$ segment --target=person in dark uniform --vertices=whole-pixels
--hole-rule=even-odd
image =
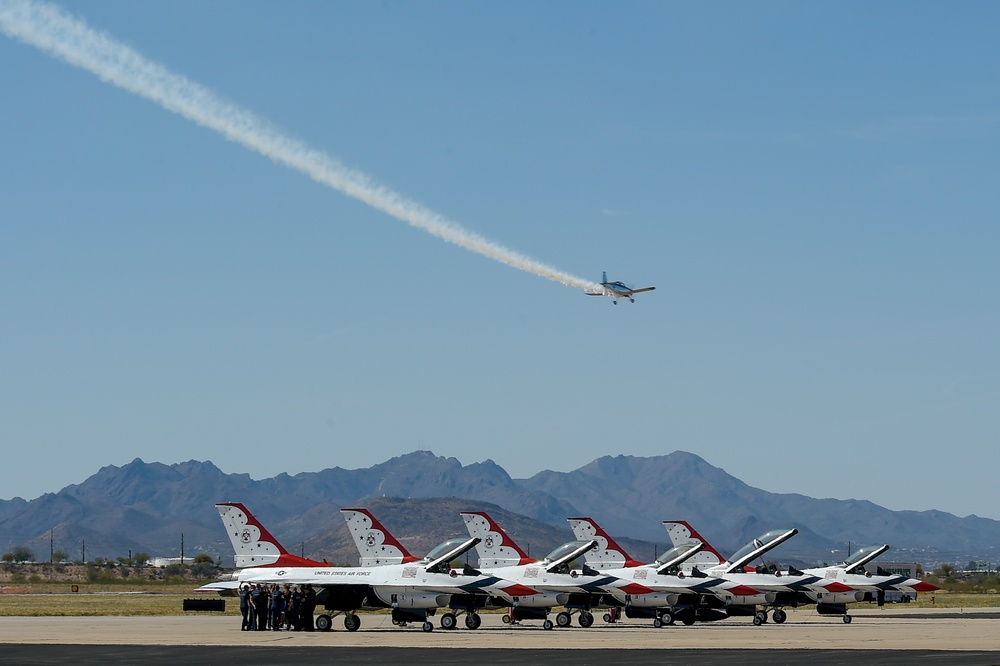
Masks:
[[[315,631],[315,623],[314,614],[316,606],[316,594],[311,585],[306,585],[304,595],[303,593],[302,622],[304,631]]]
[[[288,609],[291,601],[291,591],[288,584],[284,584],[282,591],[283,601],[281,623],[284,628],[291,629],[289,621]]]
[[[268,596],[266,592],[259,583],[255,587],[251,595],[251,600],[254,607],[254,611],[256,618],[256,630],[261,631],[265,630],[267,619],[267,612]]]
[[[281,631],[281,626],[282,612],[284,604],[284,598],[278,584],[273,584],[270,593],[271,630],[276,631]]]
[[[240,601],[240,609],[242,617],[241,631],[249,631],[251,626],[250,607],[250,587],[246,584],[242,584],[239,589],[238,594]]]
[[[270,594],[271,590],[271,586],[265,583],[263,586],[263,590],[265,601],[265,619],[264,630],[270,630],[271,626],[272,612],[272,600]]]
[[[286,612],[288,616],[288,621],[291,626],[293,631],[297,631],[301,630],[301,621],[300,617],[302,609],[303,595],[298,586],[293,586],[289,606]]]

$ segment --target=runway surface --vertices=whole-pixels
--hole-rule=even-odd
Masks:
[[[30,666],[77,664],[114,664],[150,666],[172,666],[179,663],[221,666],[260,666],[317,663],[377,664],[381,665],[406,663],[411,666],[463,665],[478,664],[503,666],[543,664],[547,666],[646,666],[650,665],[747,666],[807,664],[814,666],[848,665],[883,666],[899,664],[917,664],[959,666],[988,666],[1000,664],[1000,654],[983,652],[844,650],[786,650],[690,649],[628,650],[598,649],[580,650],[550,649],[546,650],[414,648],[375,647],[363,648],[282,646],[275,647],[5,645],[0,659],[0,663]]]
[[[851,625],[806,610],[790,611],[788,622],[754,627],[746,617],[709,624],[653,628],[647,620],[608,625],[599,621],[591,628],[542,629],[538,622],[514,626],[503,625],[498,614],[484,614],[481,629],[423,632],[418,626],[394,627],[386,615],[364,615],[361,631],[345,632],[340,618],[335,618],[333,632],[241,632],[238,617],[211,614],[159,617],[0,617],[0,664],[141,664],[145,666],[182,663],[242,664],[289,664],[317,660],[361,664],[476,664],[627,665],[636,664],[811,664],[916,664],[1000,665],[1000,616],[995,609],[926,611],[854,611]]]

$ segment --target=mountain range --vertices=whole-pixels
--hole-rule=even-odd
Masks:
[[[492,460],[464,465],[456,459],[419,450],[367,468],[351,470],[339,468],[254,480],[246,474],[226,474],[210,462],[191,461],[170,465],[135,460],[123,466],[106,466],[83,482],[32,500],[0,500],[0,545],[27,545],[43,560],[51,545],[78,560],[85,546],[88,560],[101,556],[114,558],[130,551],[172,556],[180,552],[182,533],[186,556],[202,552],[227,558],[233,553],[213,504],[222,501],[243,501],[291,551],[346,564],[357,559],[338,509],[365,505],[417,556],[443,539],[465,532],[458,510],[485,510],[537,556],[572,538],[565,517],[591,515],[640,559],[651,559],[666,543],[663,519],[686,519],[725,554],[771,528],[796,527],[801,533],[774,553],[785,563],[807,564],[844,558],[851,544],[889,543],[894,549],[884,559],[919,562],[926,567],[945,562],[962,565],[971,560],[997,561],[1000,522],[975,516],[959,517],[940,511],[893,511],[864,500],[817,499],[797,494],[777,494],[749,486],[694,454],[680,451],[657,457],[605,456],[570,472],[543,471],[527,479],[515,479]]]

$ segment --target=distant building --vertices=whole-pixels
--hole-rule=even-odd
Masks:
[[[907,562],[885,562],[875,561],[866,567],[871,573],[875,573],[876,568],[891,574],[902,575],[912,578],[917,578],[917,563]]]
[[[179,557],[155,557],[150,560],[152,568],[164,568],[173,564],[182,564],[191,562],[191,558],[187,557],[183,558]]]

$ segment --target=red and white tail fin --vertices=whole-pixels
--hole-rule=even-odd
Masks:
[[[359,552],[360,557],[359,562],[361,567],[414,562],[420,559],[411,555],[407,550],[366,508],[345,508],[340,510],[346,521],[353,540]]]
[[[642,566],[643,563],[632,559],[617,542],[600,527],[592,518],[586,517],[568,519],[572,530],[577,540],[596,540],[598,546],[584,555],[587,566],[597,570],[617,568],[626,568]]]
[[[235,551],[235,564],[236,568],[255,567],[303,567],[324,566],[324,563],[290,554],[282,546],[241,503],[218,503],[216,505]]]
[[[693,542],[704,544],[703,549],[685,561],[682,566],[685,570],[696,566],[700,569],[704,569],[717,566],[725,563],[726,559],[717,551],[689,524],[685,521],[662,521],[673,546],[683,545]]]
[[[476,547],[479,558],[479,567],[485,569],[528,564],[536,561],[528,556],[486,512],[460,512],[470,535],[482,539]]]

